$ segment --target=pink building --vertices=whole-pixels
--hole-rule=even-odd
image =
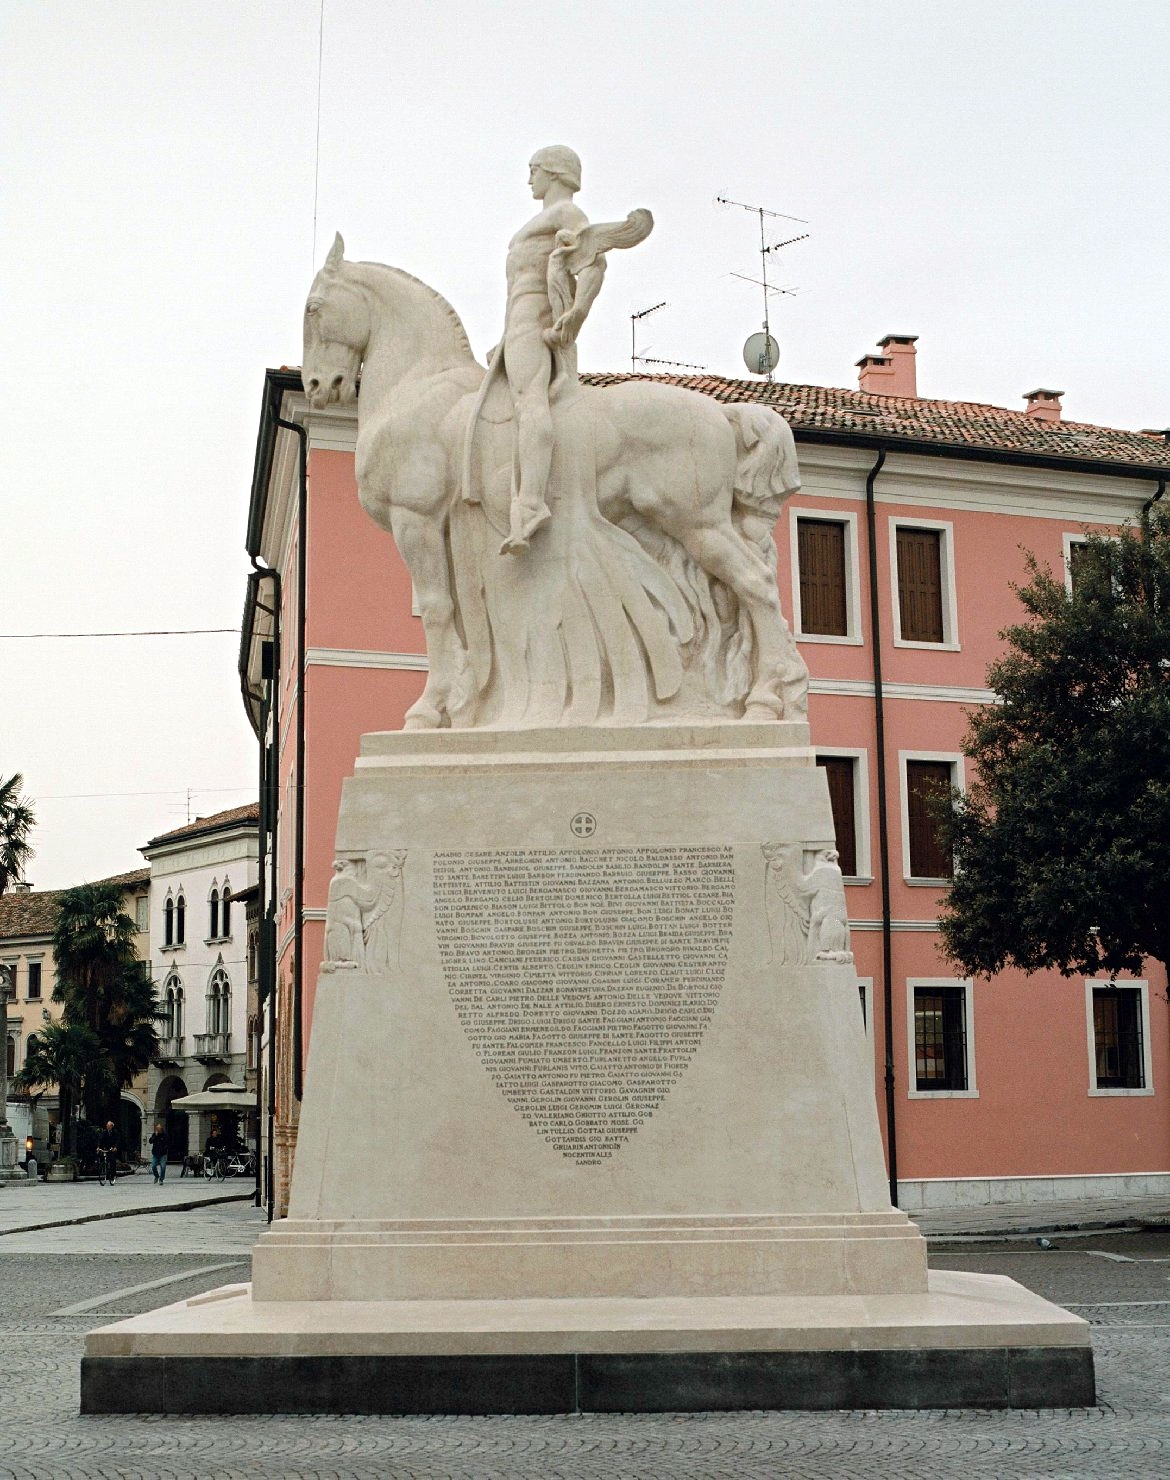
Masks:
[[[1086,528],[1107,529],[1133,517],[1164,488],[1170,457],[1164,434],[1120,431],[1063,421],[1060,391],[1033,390],[1020,411],[916,396],[914,337],[890,336],[860,362],[860,390],[739,381],[707,376],[668,377],[725,401],[759,400],[786,415],[796,435],[804,483],[776,527],[782,599],[811,673],[810,723],[819,758],[829,773],[880,1111],[899,1204],[907,1209],[1009,1199],[1170,1191],[1170,1013],[1160,967],[1118,987],[1049,975],[964,981],[938,952],[935,916],[946,870],[918,801],[921,788],[938,779],[964,785],[965,708],[992,700],[985,676],[1002,628],[1020,616],[1010,584],[1025,577],[1024,549],[1066,572]],[[261,742],[262,962],[270,1123],[266,1136],[267,1179],[277,1213],[285,1207],[341,789],[363,732],[397,728],[421,687],[427,659],[407,571],[392,541],[359,508],[354,471],[356,410],[311,411],[292,369],[267,373],[248,524],[249,578],[240,666],[245,702]],[[593,385],[627,378],[590,374]]]

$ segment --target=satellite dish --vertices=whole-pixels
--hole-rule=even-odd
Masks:
[[[744,362],[750,373],[763,375],[770,374],[776,367],[779,357],[779,348],[777,342],[771,335],[760,332],[751,335],[746,341],[743,351]]]

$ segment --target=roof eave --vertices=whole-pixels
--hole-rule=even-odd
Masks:
[[[1146,465],[1087,458],[1079,458],[1015,449],[982,447],[895,435],[804,426],[790,422],[796,440],[815,444],[857,447],[916,455],[1100,475],[1155,482],[1170,478],[1170,466]]]

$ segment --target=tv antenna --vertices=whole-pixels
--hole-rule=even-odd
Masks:
[[[666,300],[644,309],[631,314],[631,372],[637,373],[639,365],[653,365],[692,370],[706,371],[708,367],[691,363],[651,357],[637,353],[636,335],[638,322],[668,306]]]
[[[681,362],[665,359],[641,356],[638,363],[689,369],[703,372],[707,372],[709,367],[688,362]]]
[[[811,233],[803,233],[769,245],[767,241],[766,219],[780,219],[800,224],[810,224],[803,219],[716,195],[715,204],[721,207],[734,207],[746,210],[758,216],[760,232],[761,278],[757,279],[736,272],[730,275],[761,287],[763,295],[763,335],[752,335],[744,349],[745,361],[752,372],[764,375],[769,382],[778,359],[778,346],[770,334],[769,297],[776,293],[795,297],[795,290],[769,284],[767,276],[768,255],[807,238]]]
[[[638,322],[668,306],[667,301],[661,301],[653,306],[631,313],[631,372],[636,373],[638,364],[642,357],[637,354],[636,334]]]

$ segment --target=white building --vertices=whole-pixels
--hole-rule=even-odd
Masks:
[[[248,1028],[248,935],[242,894],[257,881],[258,806],[254,803],[202,818],[154,838],[141,851],[150,864],[150,934],[158,994],[164,1017],[159,1026],[160,1054],[150,1071],[147,1095],[148,1119],[166,1122],[173,1160],[201,1146],[208,1132],[208,1119],[169,1110],[174,1099],[224,1083],[255,1085],[254,1044]]]

